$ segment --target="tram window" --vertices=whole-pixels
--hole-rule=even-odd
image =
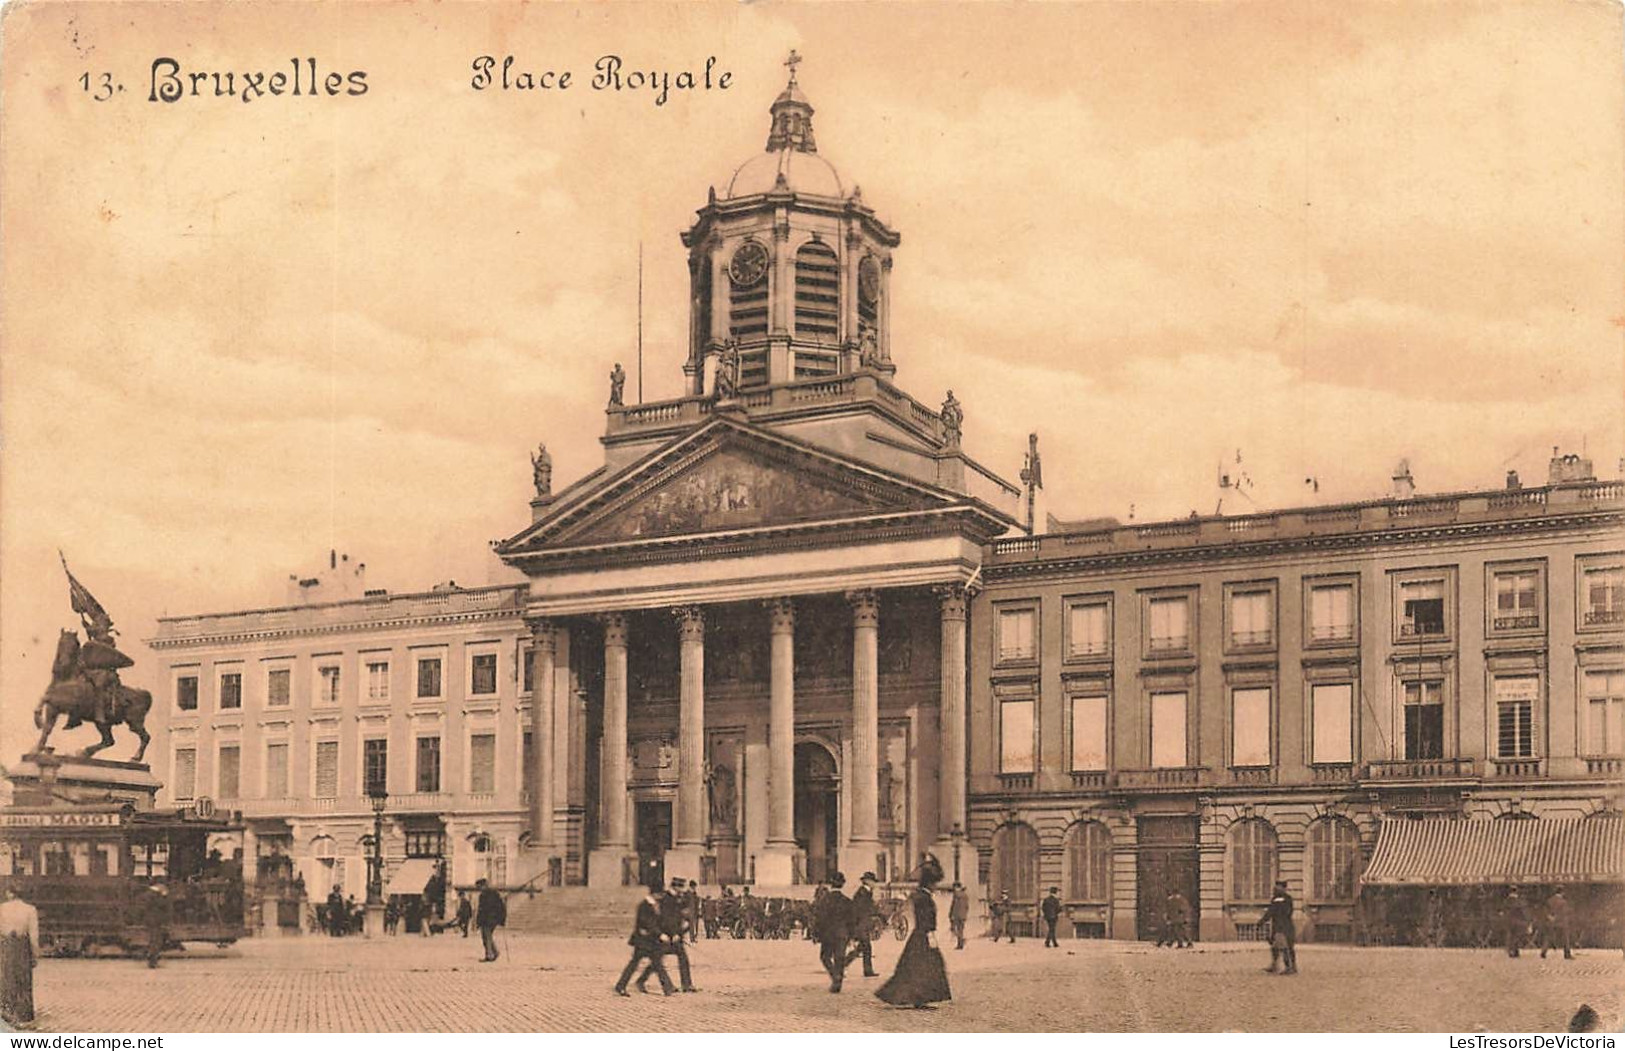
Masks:
[[[86,876],[91,874],[91,843],[81,841],[72,843],[69,846],[73,874],[79,876]]]
[[[43,874],[48,876],[67,875],[72,874],[72,864],[65,845],[59,841],[46,841],[41,848]]]
[[[119,875],[119,866],[118,861],[119,849],[117,844],[105,843],[98,843],[93,845],[89,859],[90,875],[97,876]]]
[[[14,874],[14,849],[11,844],[0,842],[0,876],[9,876]]]

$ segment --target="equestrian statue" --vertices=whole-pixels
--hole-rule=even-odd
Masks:
[[[63,566],[69,580],[71,606],[80,616],[87,638],[82,645],[75,629],[62,629],[52,667],[52,680],[35,711],[35,723],[42,730],[34,752],[48,752],[47,742],[60,716],[67,716],[66,729],[72,729],[88,721],[97,727],[102,739],[78,753],[86,758],[114,744],[112,727],[125,724],[135,733],[141,743],[132,761],[141,762],[150,739],[143,722],[153,703],[150,691],[121,684],[117,671],[135,663],[117,648],[113,622],[103,607],[70,572],[63,557]]]

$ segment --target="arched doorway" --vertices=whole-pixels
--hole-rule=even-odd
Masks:
[[[794,835],[807,860],[806,879],[813,883],[821,881],[835,870],[839,841],[839,780],[835,759],[829,750],[818,742],[806,741],[796,744],[794,754]]]

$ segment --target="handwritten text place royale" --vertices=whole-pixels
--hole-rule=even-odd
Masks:
[[[702,71],[685,70],[629,69],[619,55],[607,54],[595,61],[589,86],[596,91],[649,91],[653,93],[655,106],[665,105],[672,91],[727,90],[732,82],[732,71],[716,71],[716,56],[707,57]],[[571,70],[516,70],[517,60],[512,54],[499,59],[489,55],[480,55],[472,63],[471,87],[477,91],[495,88],[524,91],[565,91],[573,88],[574,76]]]

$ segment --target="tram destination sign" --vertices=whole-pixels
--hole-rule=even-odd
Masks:
[[[0,827],[102,827],[117,826],[123,824],[123,813],[116,811],[106,812],[55,812],[33,813],[0,813]]]

